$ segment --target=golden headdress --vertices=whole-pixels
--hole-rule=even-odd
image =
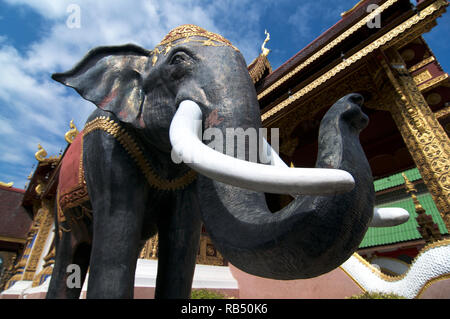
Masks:
[[[231,44],[231,42],[220,35],[206,30],[202,28],[195,25],[187,24],[175,28],[168,33],[152,52],[153,56],[153,66],[156,62],[159,54],[163,52],[165,56],[169,52],[174,45],[184,43],[193,42],[197,42],[201,43],[206,46],[228,46],[233,48],[234,50],[239,51],[236,47]],[[194,39],[191,38],[195,36],[207,38],[206,40]],[[173,43],[181,39],[185,39],[177,43]]]

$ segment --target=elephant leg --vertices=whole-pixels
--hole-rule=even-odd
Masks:
[[[55,243],[57,243],[54,269],[52,275],[46,298],[49,299],[63,298],[68,299],[77,299],[79,298],[89,265],[90,253],[90,244],[86,242],[85,237],[83,238],[84,233],[80,232],[80,228],[72,224],[73,228],[69,231],[60,231],[61,235]],[[81,210],[79,207],[70,209],[67,215],[74,213],[77,217]],[[67,222],[63,222],[62,225],[66,230],[70,227]],[[68,267],[75,264],[77,268]]]
[[[85,136],[83,161],[85,165],[85,177],[93,211],[93,236],[88,285],[87,298],[106,298],[110,299],[121,298],[133,298],[135,272],[142,229],[142,223],[148,195],[148,187],[143,175],[135,165],[131,157],[117,141],[111,136],[102,131],[95,131]]]
[[[158,268],[155,295],[155,299],[161,299],[168,298],[172,299],[179,298],[186,299],[190,297],[191,289],[199,243],[201,227],[197,199],[193,189],[194,185],[190,185],[186,190],[178,192],[174,195],[174,205],[170,214],[163,214],[158,222]]]

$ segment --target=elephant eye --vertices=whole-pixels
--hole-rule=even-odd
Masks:
[[[173,65],[182,63],[188,60],[189,58],[189,57],[186,53],[182,52],[177,52],[177,53],[173,55],[170,61],[170,64]]]

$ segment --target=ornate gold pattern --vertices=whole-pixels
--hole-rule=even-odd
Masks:
[[[384,59],[381,64],[386,73],[394,89],[386,93],[388,96],[387,101],[391,101],[392,104],[390,110],[393,118],[416,164],[427,187],[430,192],[437,207],[448,229],[450,229],[450,164],[449,160],[450,152],[450,141],[447,135],[426,102],[414,81],[405,68],[398,68],[393,72]],[[402,63],[402,59],[398,52],[393,49],[385,52],[389,55],[390,63]]]
[[[412,197],[415,206],[415,210],[417,214],[416,220],[419,226],[417,228],[422,237],[428,242],[431,242],[437,240],[441,240],[442,236],[437,225],[434,222],[431,216],[427,214],[425,210],[419,201],[417,197],[417,191],[414,185],[407,177],[405,173],[402,173],[402,176],[405,181],[406,192]]]
[[[272,69],[267,57],[261,54],[248,66],[250,76],[252,79],[253,83],[257,83],[262,77],[267,69],[269,73],[272,72]]]
[[[158,189],[171,191],[181,189],[192,183],[195,179],[197,175],[195,171],[191,170],[188,173],[181,177],[173,180],[165,180],[158,176],[155,173],[136,142],[129,133],[124,130],[119,124],[106,117],[102,116],[97,118],[85,125],[84,134],[86,135],[95,130],[102,130],[116,138],[132,158],[141,170],[146,178],[149,185]]]
[[[209,236],[205,234],[201,234],[199,246],[199,252],[197,256],[197,263],[200,264],[223,266],[225,263],[224,259],[218,250],[214,246]]]
[[[32,287],[36,287],[42,284],[46,277],[51,276],[53,271],[53,266],[55,262],[55,246],[53,245],[49,252],[44,258],[44,262],[43,269],[34,278],[32,285]]]
[[[368,22],[373,20],[376,16],[380,14],[399,0],[388,0],[382,5],[343,33],[324,47],[309,58],[290,72],[277,81],[258,95],[258,99],[262,98],[274,90],[282,84],[316,60],[330,50],[346,39],[359,29],[367,25]]]
[[[23,280],[33,280],[40,259],[46,242],[53,224],[53,217],[52,210],[49,203],[45,201],[42,201],[42,207],[38,210],[38,214],[41,214],[40,219],[42,219],[36,239],[33,243],[33,247],[25,271],[24,275]]]
[[[419,86],[419,90],[422,92],[426,91],[432,88],[437,85],[438,85],[443,81],[445,80],[450,76],[446,73],[433,79]]]
[[[162,53],[165,55],[175,46],[180,44],[192,42],[196,42],[200,43],[205,46],[227,46],[232,47],[235,51],[240,52],[236,47],[232,45],[230,41],[226,39],[222,36],[204,29],[195,25],[188,24],[177,27],[169,32],[150,54],[153,54],[152,61],[152,65],[154,66],[158,59],[158,55]],[[203,37],[208,39],[206,40],[194,39],[191,37]],[[182,39],[182,41],[178,41]]]
[[[418,74],[413,77],[414,82],[418,85],[431,79],[432,77],[431,72],[430,74],[429,70],[424,70],[424,71]]]
[[[434,56],[430,56],[430,57],[425,59],[408,69],[409,72],[411,73],[436,60]]]
[[[215,265],[221,266],[225,264],[225,261],[221,254],[217,250],[212,243],[211,239],[204,233],[202,233],[200,238],[199,249],[196,259],[196,263],[200,264]],[[139,258],[146,259],[158,259],[158,234],[156,234],[147,241],[139,254]]]
[[[146,242],[146,243],[142,249],[139,258],[146,259],[157,259],[158,257],[158,234],[156,234]]]
[[[215,33],[210,32],[202,28],[195,25],[188,24],[177,27],[169,32],[157,46],[157,47],[162,46],[169,44],[174,44],[172,43],[178,40],[183,39],[187,40],[186,42],[193,41],[189,38],[193,36],[205,37],[210,40],[224,44],[233,48],[237,51],[240,51],[232,45],[230,41],[226,39],[222,36]],[[215,45],[210,43],[209,43],[206,45]]]
[[[377,49],[385,45],[390,41],[398,36],[405,31],[434,13],[448,3],[444,0],[441,0],[434,3],[420,11],[420,15],[416,15],[406,21],[397,27],[393,29],[381,37],[339,64],[333,68],[280,103],[266,112],[261,116],[262,122],[286,107],[292,103],[326,82],[340,72]],[[258,95],[258,100],[272,91],[319,57],[330,49],[324,50],[328,45],[301,64],[267,89]],[[387,1],[384,5],[375,10],[371,14],[375,13],[391,1]],[[330,46],[334,41],[329,44]]]
[[[42,214],[37,213],[34,220],[27,237],[25,246],[23,252],[13,270],[13,275],[6,284],[5,289],[7,289],[13,285],[17,281],[24,280],[25,269],[29,261],[29,257],[33,248],[33,245],[41,224],[42,220]]]
[[[74,120],[71,120],[69,125],[71,129],[67,132],[65,134],[65,139],[67,142],[67,143],[71,144],[78,134],[79,132],[73,121]]]

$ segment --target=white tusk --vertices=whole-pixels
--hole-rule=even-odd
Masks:
[[[343,170],[322,168],[294,168],[274,166],[253,163],[222,154],[203,144],[198,135],[202,125],[202,113],[200,107],[193,101],[186,100],[181,102],[177,111],[172,120],[169,133],[170,139],[173,149],[173,155],[190,167],[203,175],[220,182],[254,191],[281,194],[290,194],[329,195],[351,191],[354,187],[354,180],[351,174]]]
[[[402,208],[393,207],[385,208],[374,208],[374,212],[370,227],[391,227],[403,224],[408,220],[410,216],[408,211]]]

